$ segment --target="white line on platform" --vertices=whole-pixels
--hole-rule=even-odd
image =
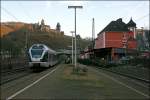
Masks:
[[[101,72],[100,74],[101,74],[106,77],[107,77],[112,80],[130,89],[141,95],[145,96],[145,97],[149,98],[149,95],[143,93],[137,90],[136,89],[129,86],[123,83],[118,80],[117,80],[114,78]]]
[[[136,80],[132,79],[129,80],[133,82],[134,82],[134,83],[139,85],[145,88],[149,88],[150,87],[141,83]],[[127,79],[127,77],[123,76],[119,76],[122,78]]]
[[[131,81],[145,88],[149,88],[149,86],[143,84],[132,79]]]
[[[51,74],[57,69],[60,67],[58,65],[58,67],[54,69],[42,77],[37,80],[31,84],[27,86],[19,91],[8,97],[6,100],[9,100],[13,98],[19,94],[23,92],[29,88],[37,83],[46,77]]]

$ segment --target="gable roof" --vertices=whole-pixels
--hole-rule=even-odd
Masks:
[[[109,32],[113,32],[111,31],[116,32],[125,32],[129,31],[127,26],[122,20],[122,18],[117,19],[116,21],[112,21],[100,32],[99,33],[99,34],[105,31],[106,33],[106,31]]]

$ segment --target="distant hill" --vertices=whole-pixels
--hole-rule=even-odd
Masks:
[[[10,32],[14,31],[14,29],[6,26],[5,25],[1,25],[1,36],[0,37],[4,37],[3,36],[8,34]]]
[[[48,30],[50,31],[46,31],[34,30],[33,25],[34,24],[21,23],[10,22],[8,23],[2,23],[1,26],[1,39],[0,37],[2,49],[4,51],[10,51],[15,54],[18,54],[24,51],[27,43],[28,49],[32,44],[37,43],[43,43],[47,45],[51,48],[55,50],[64,49],[68,49],[69,46],[71,46],[72,37],[71,36],[67,36],[62,33],[63,32],[58,32],[53,29]],[[89,41],[84,39],[79,38],[77,42],[78,48],[79,46],[81,50],[86,47],[89,43]]]
[[[1,36],[0,37],[4,37],[2,36],[9,34],[11,32],[18,30],[23,27],[24,27],[25,23],[19,22],[4,22],[6,23],[1,23]]]

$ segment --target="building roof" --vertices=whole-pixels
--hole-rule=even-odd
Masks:
[[[136,27],[136,23],[132,20],[132,17],[129,22],[127,24],[128,27]]]
[[[122,18],[120,18],[115,21],[111,21],[99,34],[105,31],[106,33],[106,31],[109,32],[125,32],[129,31],[127,26],[122,20]]]

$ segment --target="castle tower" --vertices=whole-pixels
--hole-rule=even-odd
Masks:
[[[61,27],[59,21],[56,26],[56,31],[60,32],[61,31]]]
[[[44,20],[43,18],[41,21],[41,24],[42,26],[45,25]]]
[[[136,38],[136,23],[132,20],[132,16],[130,20],[127,24],[128,29],[134,33],[134,38]]]
[[[44,31],[44,25],[45,27],[44,19],[41,20],[40,30],[43,31]]]

